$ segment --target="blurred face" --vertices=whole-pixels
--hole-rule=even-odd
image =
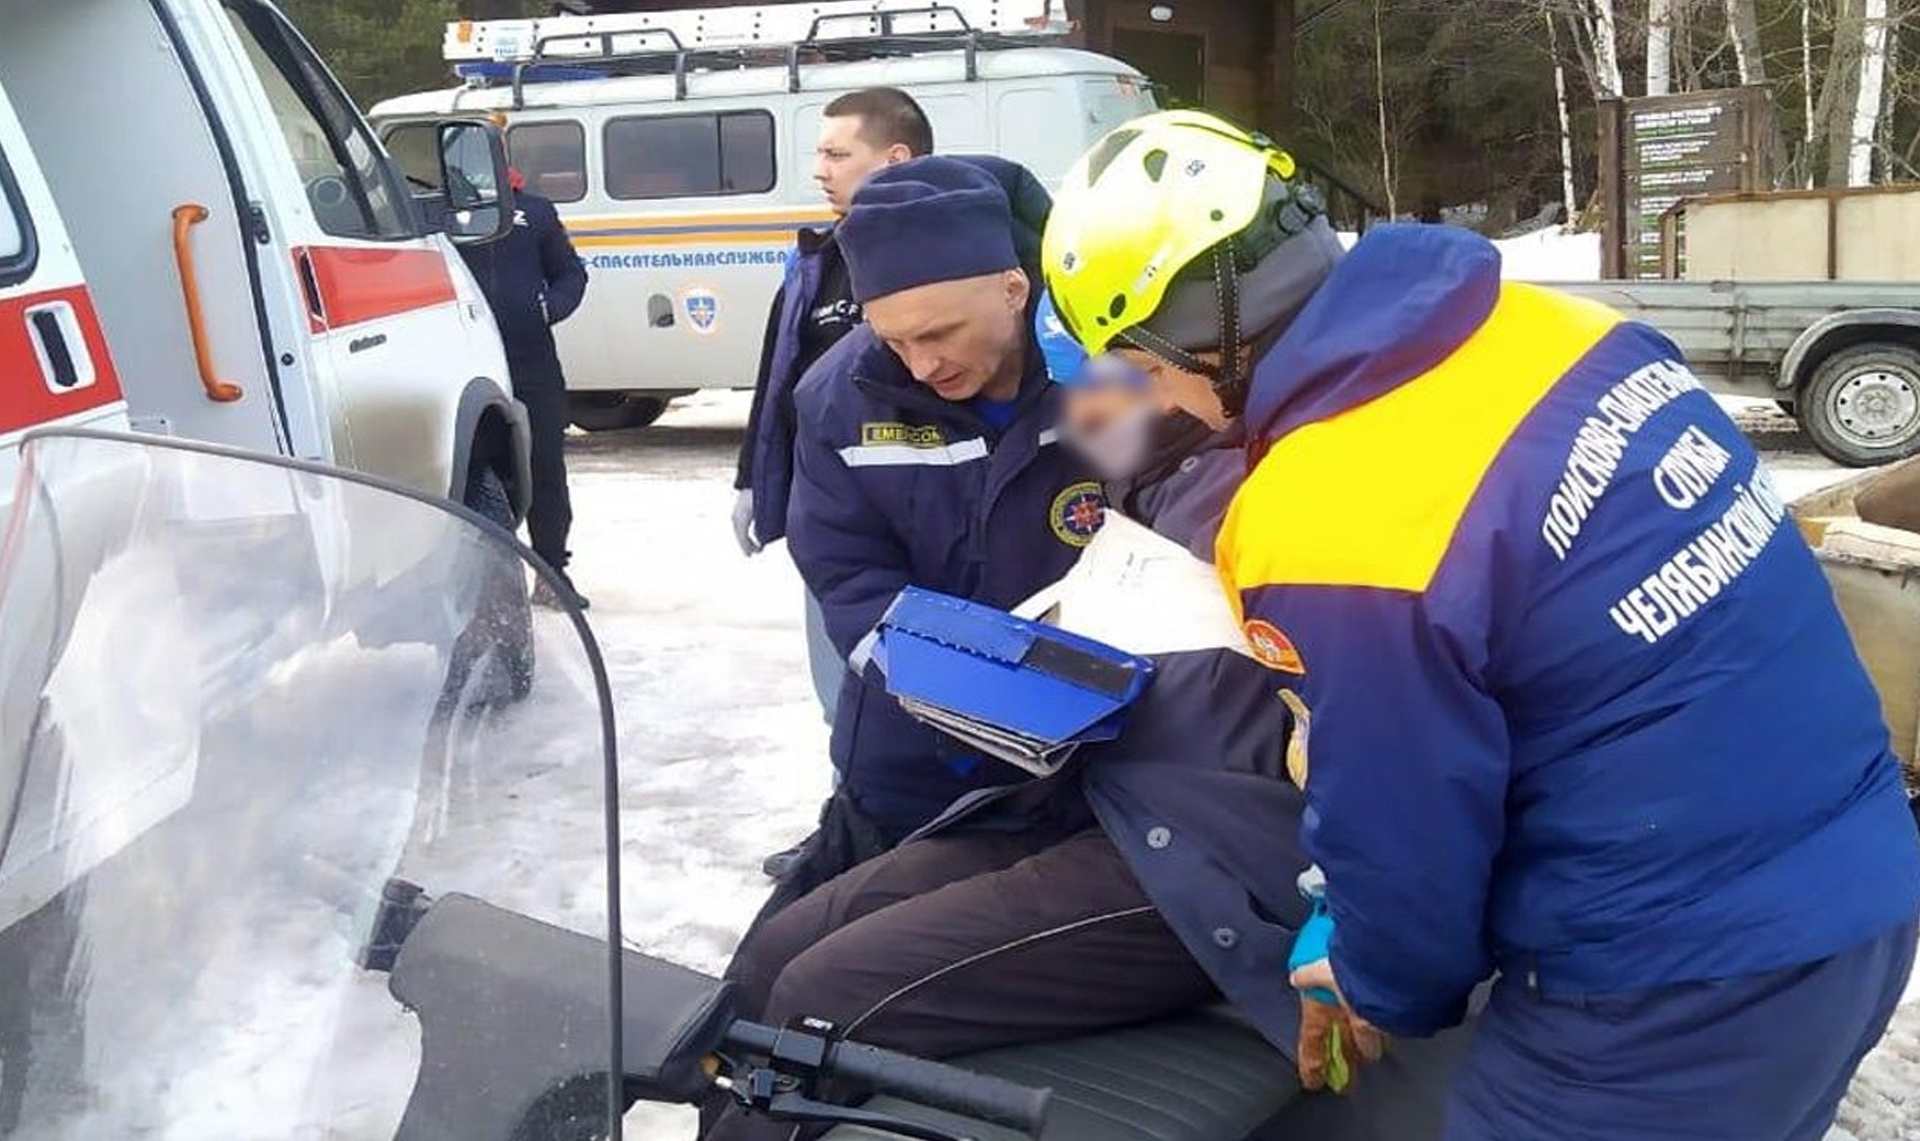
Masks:
[[[1142,374],[1114,358],[1096,358],[1087,368],[1080,381],[1067,389],[1062,408],[1061,432],[1064,440],[1106,480],[1121,480],[1140,473],[1150,461],[1155,446],[1158,424],[1173,411]]]
[[[814,175],[835,214],[843,217],[850,207],[853,195],[870,175],[884,167],[906,161],[914,157],[903,143],[877,149],[862,137],[864,120],[856,115],[823,118],[816,156]]]
[[[1153,388],[1114,383],[1083,383],[1067,388],[1062,413],[1062,427],[1071,436],[1082,438],[1097,437],[1123,421],[1142,415],[1142,409],[1149,409],[1157,415],[1171,411]]]
[[[1028,281],[1023,271],[1011,270],[980,277],[932,284],[873,299],[864,306],[865,317],[876,335],[901,359],[915,379],[946,400],[958,403],[983,395],[992,400],[1008,400],[1017,394],[1025,365]]]

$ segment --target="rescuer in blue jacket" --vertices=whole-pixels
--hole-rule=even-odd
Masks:
[[[1062,574],[1100,526],[1104,503],[1099,486],[1053,432],[1057,397],[1031,341],[1032,286],[1016,249],[1014,212],[1001,181],[974,162],[932,156],[887,168],[869,178],[837,233],[867,325],[849,334],[810,371],[798,389],[795,473],[786,536],[806,583],[823,608],[828,634],[851,664],[832,731],[831,755],[841,777],[839,804],[872,828],[858,855],[892,845],[970,789],[1017,779],[1019,770],[966,752],[910,717],[865,673],[863,641],[901,589],[910,584],[1008,607]]]
[[[1856,1066],[1884,1030],[1911,970],[1920,897],[1920,850],[1876,699],[1820,571],[1751,448],[1662,335],[1594,304],[1500,279],[1498,252],[1476,235],[1440,227],[1384,227],[1368,235],[1303,298],[1289,294],[1293,258],[1325,259],[1316,199],[1282,151],[1211,116],[1169,112],[1123,126],[1066,177],[1046,242],[1047,279],[1063,321],[1089,351],[1114,351],[1149,373],[1163,398],[1214,425],[1240,419],[1254,463],[1222,526],[1215,559],[1254,649],[1310,729],[1298,769],[1308,796],[1302,840],[1326,876],[1316,913],[1295,945],[1292,984],[1303,992],[1300,1069],[1309,1085],[1324,1079],[1329,1030],[1423,1036],[1460,1021],[1477,984],[1499,975],[1451,1101],[1445,1137],[1819,1141]]]

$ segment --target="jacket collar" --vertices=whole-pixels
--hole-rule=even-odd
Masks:
[[[1489,241],[1469,231],[1438,225],[1388,225],[1371,230],[1344,259],[1255,368],[1245,419],[1249,436],[1256,444],[1275,440],[1302,426],[1375,399],[1421,375],[1448,357],[1483,325],[1499,297],[1501,256]]]

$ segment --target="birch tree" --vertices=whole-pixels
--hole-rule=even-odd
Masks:
[[[1743,85],[1765,84],[1768,79],[1756,0],[1723,0],[1728,34],[1734,48],[1739,79]],[[1812,0],[1802,0],[1802,12]]]
[[[1602,98],[1620,98],[1624,93],[1624,84],[1620,67],[1618,49],[1618,24],[1613,0],[1590,0],[1590,37],[1593,45],[1594,73],[1593,79],[1596,95]]]
[[[1552,57],[1560,149],[1561,183],[1565,225],[1570,226],[1576,224],[1578,208],[1574,177],[1574,161],[1571,120],[1564,61],[1561,57],[1556,24],[1551,8],[1545,8],[1542,13],[1547,25],[1549,49]]]
[[[1809,189],[1814,186],[1813,156],[1817,135],[1814,98],[1814,79],[1811,24],[1812,0],[1800,0],[1800,51],[1804,123],[1800,164],[1803,169],[1803,184]]]
[[[1376,79],[1376,104],[1377,108],[1382,182],[1389,220],[1398,216],[1397,185],[1389,129],[1387,101],[1383,25],[1380,0],[1374,0],[1373,13],[1373,39],[1375,51]]]
[[[1646,93],[1650,96],[1666,95],[1672,92],[1672,74],[1674,39],[1674,14],[1675,0],[1648,0],[1646,52]]]
[[[1888,49],[1888,0],[1865,0],[1860,24],[1859,71],[1853,108],[1847,167],[1847,186],[1869,186],[1872,181],[1874,152],[1882,109]]]

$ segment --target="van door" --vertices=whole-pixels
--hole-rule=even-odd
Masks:
[[[251,260],[255,231],[248,188],[231,159],[231,139],[214,106],[203,70],[176,37],[183,25],[170,0],[62,0],[0,0],[0,75],[68,228],[80,264],[85,266],[108,344],[123,367],[122,378],[136,426],[268,452],[287,449],[285,419]]]
[[[4,91],[0,89],[0,520],[13,493],[20,438],[31,429],[53,425],[123,427],[125,404],[94,306],[59,216]]]
[[[446,238],[428,234],[403,180],[356,109],[306,42],[271,5],[254,0],[220,0],[211,4],[230,33],[224,40],[246,82],[234,84],[232,117],[257,163],[264,228],[256,238],[279,268],[293,275],[288,308],[299,317],[281,342],[301,347],[315,402],[326,411],[335,462],[398,480],[423,491],[459,496],[451,484],[457,420],[451,413],[470,381],[508,386],[497,334],[477,289]]]

